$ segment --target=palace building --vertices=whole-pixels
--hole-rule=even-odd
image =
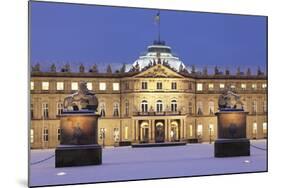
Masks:
[[[247,137],[251,139],[267,138],[267,75],[259,70],[254,75],[249,68],[246,72],[242,72],[237,67],[237,73],[233,74],[228,70],[222,72],[216,67],[213,74],[209,74],[207,68],[200,72],[193,66],[189,68],[176,56],[172,54],[172,49],[163,42],[157,41],[147,48],[147,53],[141,56],[131,65],[123,66],[120,70],[113,73],[109,66],[107,72],[99,72],[96,64],[87,72],[82,64],[78,72],[73,72],[68,64],[57,72],[56,65],[52,65],[49,71],[40,71],[40,65],[32,66],[30,89],[31,94],[30,101],[30,116],[31,130],[30,134],[31,148],[55,148],[60,142],[60,121],[59,116],[63,110],[63,101],[65,97],[77,91],[79,81],[86,81],[88,89],[95,93],[99,101],[98,112],[101,116],[99,120],[99,143],[108,146],[128,145],[132,143],[177,142],[207,142],[214,141],[217,136],[217,120],[215,113],[218,109],[218,96],[227,89],[229,89],[240,95],[243,102],[243,109],[249,113],[247,119]]]

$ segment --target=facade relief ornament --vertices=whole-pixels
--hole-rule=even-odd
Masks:
[[[181,76],[172,73],[172,72],[167,70],[167,68],[163,67],[163,66],[159,64],[154,67],[153,67],[145,72],[143,73],[145,74],[140,75],[140,77],[144,77],[159,78],[164,78],[175,77],[179,78]]]

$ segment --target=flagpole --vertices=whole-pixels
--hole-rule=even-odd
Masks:
[[[158,27],[157,30],[158,28],[158,43],[160,43],[160,38],[161,40],[160,35],[160,12],[159,9],[155,17],[155,21]]]
[[[160,44],[160,11],[158,11],[159,20],[158,21],[158,41]]]

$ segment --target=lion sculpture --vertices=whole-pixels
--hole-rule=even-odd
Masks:
[[[220,110],[225,109],[238,109],[243,110],[243,104],[241,100],[240,101],[240,96],[236,94],[231,91],[226,91],[226,92],[219,96],[219,98],[218,102],[219,108]]]
[[[98,106],[98,102],[97,98],[94,93],[90,92],[87,88],[87,86],[86,82],[80,82],[78,87],[78,91],[73,94],[69,96],[64,99],[64,109],[66,109],[67,111],[90,110],[95,112],[96,111]]]

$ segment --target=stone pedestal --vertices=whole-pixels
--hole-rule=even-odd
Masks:
[[[218,139],[216,140],[214,145],[215,149],[214,153],[215,157],[223,157],[244,156],[249,156],[250,154],[250,143],[248,139],[246,137],[246,119],[248,112],[244,112],[243,110],[228,110],[226,111],[221,111],[216,113],[218,125]]]
[[[60,119],[61,136],[60,145],[56,149],[55,153],[56,155],[56,162],[55,166],[58,167],[83,166],[84,165],[97,165],[102,163],[102,150],[101,146],[97,144],[98,134],[98,115],[93,112],[89,111],[74,111],[72,112],[65,112],[61,114]]]

